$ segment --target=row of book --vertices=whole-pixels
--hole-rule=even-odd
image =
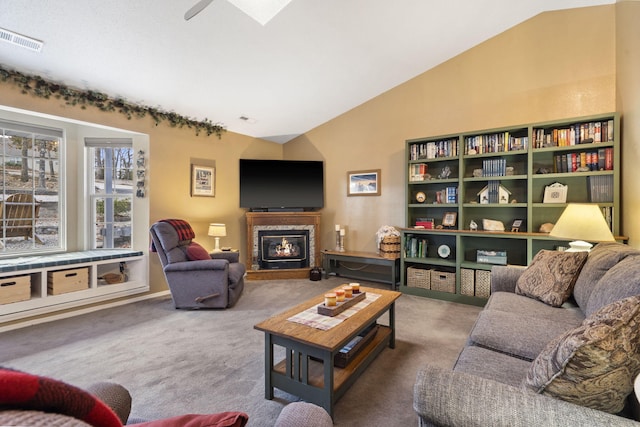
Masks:
[[[506,170],[507,166],[506,163],[506,159],[500,158],[496,158],[492,159],[487,159],[483,160],[482,176],[506,176]]]
[[[512,136],[508,131],[499,133],[473,136],[465,137],[464,154],[469,155],[498,152],[519,151],[528,149],[528,137],[518,137]]]
[[[614,223],[614,209],[613,205],[608,207],[602,207],[602,209],[603,215],[609,227],[612,232],[614,231],[615,224]]]
[[[415,225],[417,227],[421,227],[425,229],[434,229],[435,227],[435,222],[434,218],[426,217],[428,218],[416,218]]]
[[[425,237],[407,236],[405,243],[405,257],[412,258],[426,258],[428,255],[428,241]]]
[[[609,147],[594,151],[575,153],[570,153],[554,155],[554,172],[559,173],[563,173],[581,171],[613,170],[613,148]]]
[[[410,160],[431,159],[447,157],[457,157],[458,155],[459,144],[458,139],[451,139],[447,140],[443,140],[421,143],[410,144]]]
[[[412,182],[421,181],[425,180],[426,176],[428,172],[428,165],[425,163],[419,163],[417,164],[411,164],[409,167],[409,181]]]
[[[538,148],[554,146],[570,146],[587,143],[594,143],[609,142],[614,140],[614,123],[612,119],[607,121],[601,121],[574,124],[567,127],[547,129],[534,129],[534,147]]]
[[[613,175],[596,175],[587,177],[589,196],[589,201],[594,203],[609,202],[613,202],[614,188]]]
[[[457,203],[457,197],[458,191],[457,187],[447,187],[439,191],[436,191],[435,195],[436,197],[435,204],[452,204]]]

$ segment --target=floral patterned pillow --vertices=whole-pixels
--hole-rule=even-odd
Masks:
[[[515,293],[539,300],[554,307],[560,307],[570,296],[580,271],[588,256],[588,252],[564,252],[545,250],[541,250],[534,258],[531,264],[518,279],[516,285]]]
[[[633,296],[615,302],[605,306],[583,321],[582,325],[561,335],[549,343],[533,362],[527,376],[524,385],[538,393],[548,395],[580,405],[612,413],[619,413],[624,407],[626,398],[632,392],[634,379],[640,372],[640,296]]]

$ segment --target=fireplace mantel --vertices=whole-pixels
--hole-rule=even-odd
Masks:
[[[280,279],[297,278],[308,278],[310,268],[314,266],[321,266],[320,238],[320,212],[246,212],[247,232],[247,248],[245,262],[247,269],[247,279],[252,280]],[[256,241],[257,229],[268,228],[274,226],[281,230],[294,229],[301,226],[309,227],[312,231],[314,238],[310,238],[310,246],[309,250],[311,267],[307,268],[287,269],[276,269],[272,270],[260,269],[256,270],[252,269],[253,258],[256,253],[258,242]]]

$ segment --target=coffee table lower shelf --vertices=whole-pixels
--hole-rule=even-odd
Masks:
[[[287,357],[268,370],[266,383],[265,396],[269,399],[273,399],[273,387],[297,396],[304,400],[324,407],[333,418],[333,406],[373,361],[386,346],[394,347],[393,331],[391,327],[380,325],[375,337],[343,368],[334,366],[335,352],[324,351],[312,346],[308,346],[302,343],[294,343],[286,339],[281,340],[282,337],[272,336],[272,344],[285,347]]]
[[[391,328],[379,324],[378,330],[374,338],[343,368],[333,366],[333,379],[334,383],[333,388],[335,400],[338,392],[343,386],[349,387],[360,374],[382,350],[385,347],[389,345],[391,333]],[[308,359],[308,385],[322,389],[324,388],[324,362]],[[287,359],[284,359],[274,366],[273,372],[282,375],[285,382],[292,380],[286,375]],[[274,387],[283,388],[274,383]]]

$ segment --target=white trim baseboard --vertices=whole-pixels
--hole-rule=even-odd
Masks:
[[[24,321],[4,326],[0,326],[0,333],[49,322],[64,319],[101,310],[111,308],[158,297],[170,295],[170,290],[164,290],[166,291],[157,292],[104,304],[89,307],[57,314],[50,315],[33,319],[28,319]]]

